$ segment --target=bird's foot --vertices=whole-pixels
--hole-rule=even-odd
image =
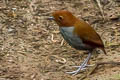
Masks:
[[[85,70],[88,65],[87,64],[91,56],[91,54],[90,52],[88,56],[80,66],[74,66],[79,68],[78,69],[74,71],[70,72],[67,72],[67,73],[75,75],[76,74],[82,70]]]
[[[90,67],[94,66],[94,64],[92,65],[87,65],[87,63],[85,67]],[[75,67],[78,68],[82,66],[73,66],[71,67]]]
[[[76,74],[79,72],[84,70],[88,68],[86,67],[90,67],[95,65],[90,65],[84,64],[83,66],[79,65],[81,66],[72,66],[78,68],[77,70],[70,72],[66,72],[66,73],[75,75]]]

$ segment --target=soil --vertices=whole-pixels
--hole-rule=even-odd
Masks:
[[[71,12],[77,17],[82,19],[89,23],[100,35],[105,45],[105,48],[108,55],[107,56],[103,54],[103,52],[98,50],[97,53],[102,53],[97,55],[93,55],[90,61],[90,64],[94,64],[98,62],[110,62],[108,61],[120,62],[120,0],[99,0],[100,2],[100,6],[97,0],[0,0],[0,80],[80,80],[80,78],[84,75],[88,73],[89,69],[93,68],[92,67],[75,75],[71,75],[66,73],[68,71],[72,71],[76,69],[71,67],[77,65],[78,65],[86,58],[88,54],[87,55],[85,51],[78,51],[70,47],[63,39],[59,32],[59,29],[57,24],[53,21],[50,21],[46,19],[50,16],[51,16],[51,12],[58,10],[67,10]],[[106,64],[105,65],[101,65],[97,67],[95,71],[90,75],[83,80],[120,80],[120,65]]]

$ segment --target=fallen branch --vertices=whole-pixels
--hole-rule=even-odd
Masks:
[[[105,21],[105,19],[104,12],[100,3],[100,0],[96,0],[98,6],[100,10],[102,16]]]
[[[93,73],[98,66],[101,65],[109,64],[114,65],[120,65],[120,62],[115,62],[112,61],[108,62],[100,62],[96,63],[94,67],[93,66],[92,70],[89,71],[88,74],[82,76],[79,80],[82,80],[86,78]]]

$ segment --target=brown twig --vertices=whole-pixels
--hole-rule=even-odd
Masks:
[[[100,10],[102,16],[105,21],[105,19],[104,12],[100,3],[100,0],[96,0],[98,6]]]
[[[109,62],[99,62],[97,63],[98,67],[99,65],[110,64],[120,65],[120,62],[115,62],[111,61]]]
[[[62,47],[64,43],[64,39],[62,39],[61,44]]]
[[[54,42],[54,43],[58,41],[59,40],[54,40],[54,34],[52,34],[51,37],[51,41]]]
[[[96,68],[100,65],[110,64],[115,65],[120,65],[120,62],[115,62],[112,61],[108,62],[100,62],[96,63],[94,67],[93,66],[92,70],[89,71],[88,74],[82,76],[79,80],[82,80],[86,78],[94,72]]]

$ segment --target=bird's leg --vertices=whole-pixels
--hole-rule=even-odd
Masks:
[[[70,72],[66,72],[68,73],[71,74],[75,74],[74,75],[81,71],[82,70],[87,69],[84,67],[90,66],[88,65],[87,64],[91,56],[91,51],[88,55],[88,56],[80,66],[74,66],[79,68],[78,69],[74,71]]]

